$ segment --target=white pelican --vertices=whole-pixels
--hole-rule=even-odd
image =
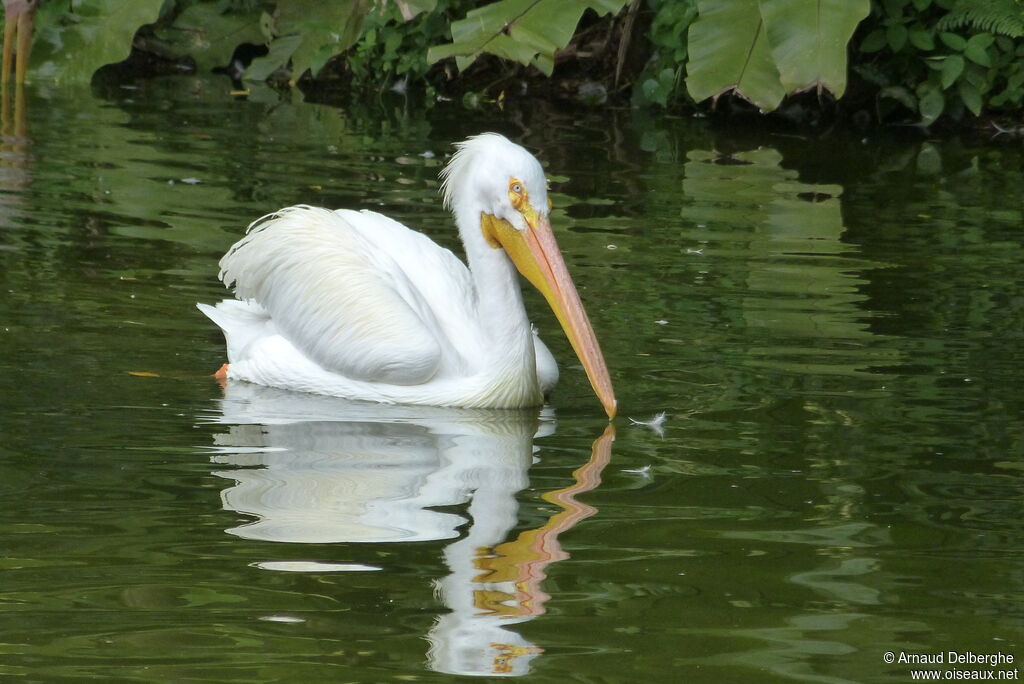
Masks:
[[[503,408],[536,406],[559,379],[556,363],[547,348],[533,332],[524,307],[516,269],[544,294],[566,333],[610,419],[616,414],[616,402],[602,354],[550,227],[546,177],[539,162],[522,147],[489,132],[463,141],[442,173],[444,203],[453,213],[470,267],[425,236],[375,212],[292,206],[257,220],[220,261],[220,278],[239,298],[198,307],[224,331],[227,349],[226,377],[269,386],[376,402],[447,406]]]

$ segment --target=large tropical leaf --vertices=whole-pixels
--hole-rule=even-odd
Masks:
[[[255,80],[263,80],[277,69],[291,63],[292,78],[298,78],[308,69],[315,78],[330,57],[340,53],[352,46],[361,34],[363,22],[369,10],[369,0],[334,0],[327,2],[320,0],[279,0],[273,24],[275,37],[269,45],[269,54],[254,61],[244,75]]]
[[[155,22],[159,16],[164,0],[66,0],[62,2],[41,3],[36,24],[37,28],[30,59],[29,78],[33,80],[46,80],[64,83],[88,83],[96,70],[105,65],[123,61],[130,53],[135,32],[143,25]]]
[[[452,44],[430,47],[427,56],[428,62],[433,63],[448,57],[455,57],[458,69],[464,69],[485,52],[526,65],[533,65],[549,76],[553,70],[555,53],[567,45],[574,34],[582,14],[589,8],[601,15],[618,12],[628,0],[500,0],[468,12],[466,18],[451,24]]]
[[[837,99],[844,93],[847,81],[847,45],[857,26],[870,12],[870,0],[760,0],[759,3],[773,57],[783,86],[789,93],[815,88],[830,90]]]
[[[266,42],[260,27],[259,14],[225,12],[222,3],[209,0],[190,5],[177,17],[172,26],[159,29],[157,35],[170,47],[193,58],[199,72],[208,72],[214,68],[227,65],[236,47],[244,43],[260,45]]]
[[[698,0],[698,18],[690,27],[688,36],[689,52],[688,72],[686,82],[689,93],[697,102],[732,91],[750,101],[764,111],[774,110],[781,102],[785,94],[775,62],[772,56],[757,0]]]
[[[687,89],[697,101],[732,91],[752,102],[764,111],[775,110],[786,94],[812,88],[827,88],[838,98],[845,92],[847,77],[847,45],[856,27],[871,9],[869,0],[698,0],[698,19],[690,26]]]

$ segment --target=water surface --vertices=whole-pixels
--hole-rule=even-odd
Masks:
[[[0,497],[0,674],[39,681],[92,678],[114,681],[448,681],[463,675],[526,675],[530,681],[907,682],[910,666],[883,662],[885,652],[1001,651],[1024,659],[1022,291],[1022,153],[1019,141],[900,140],[832,135],[821,139],[713,129],[704,122],[600,111],[468,112],[450,103],[425,112],[393,100],[340,110],[261,90],[239,100],[224,81],[187,78],[97,92],[30,88],[21,126],[8,119],[0,157]],[[562,367],[562,382],[543,411],[482,412],[382,407],[216,382],[208,376],[224,359],[221,335],[193,306],[224,297],[215,262],[253,218],[298,202],[380,210],[458,251],[454,231],[437,198],[437,174],[453,141],[485,129],[503,132],[538,152],[552,178],[553,223],[607,357],[622,414],[613,434],[542,297],[527,291],[527,304]],[[631,423],[665,411],[663,432]]]

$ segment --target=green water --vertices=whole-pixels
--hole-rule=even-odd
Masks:
[[[1019,139],[931,141],[831,136],[823,140],[711,128],[704,121],[646,118],[627,112],[468,112],[453,104],[422,113],[391,100],[344,111],[258,91],[247,100],[231,98],[226,81],[189,78],[103,92],[32,89],[26,103],[24,136],[6,135],[0,154],[0,674],[15,681],[450,681],[464,675],[506,674],[540,682],[909,682],[911,665],[884,662],[884,653],[1003,652],[1024,660],[1024,451],[1023,149]],[[564,373],[544,412],[476,412],[375,407],[232,384],[223,389],[208,375],[224,361],[223,339],[193,305],[223,298],[216,262],[252,218],[296,202],[380,210],[457,249],[454,232],[437,199],[437,173],[452,142],[485,129],[504,132],[539,153],[552,177],[553,223],[608,360],[621,411],[612,445],[597,401],[539,294],[526,300]],[[663,433],[632,423],[665,411]]]

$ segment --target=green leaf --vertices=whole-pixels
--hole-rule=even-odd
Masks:
[[[976,45],[982,49],[986,49],[992,45],[995,41],[996,37],[988,33],[982,33],[972,36],[968,41],[968,45]]]
[[[886,35],[888,44],[893,52],[899,52],[906,44],[908,37],[908,30],[902,23],[894,23],[887,28]]]
[[[555,54],[569,43],[584,11],[589,8],[600,14],[619,11],[628,0],[498,0],[482,7],[469,11],[464,19],[454,22],[451,27],[452,43],[428,48],[427,61],[433,63],[449,57],[455,57],[457,66],[462,71],[485,52],[526,65],[533,65],[549,76],[553,72]]]
[[[965,80],[975,86],[980,90],[987,90],[988,86],[987,69],[975,63],[967,62],[965,65],[964,75],[960,79]]]
[[[261,12],[260,19],[259,18],[261,32],[264,37],[264,43],[268,44],[274,39],[274,19],[268,12]]]
[[[981,94],[977,87],[967,81],[962,81],[959,85],[959,94],[965,106],[976,116],[980,116],[983,104]]]
[[[291,62],[291,76],[293,80],[298,79],[308,70],[315,78],[329,58],[344,51],[353,45],[361,33],[364,20],[369,10],[368,0],[334,0],[330,2],[321,2],[317,0],[278,0],[276,13],[271,28],[275,36],[269,45],[269,53],[265,56],[254,60],[245,73],[246,78],[254,80],[264,80],[271,74]]]
[[[847,84],[847,46],[857,26],[870,12],[870,0],[760,0],[759,5],[766,28],[772,56],[780,75],[780,79],[787,92],[824,88],[830,90],[838,98],[842,96]]]
[[[926,10],[931,3],[931,0],[913,0],[913,5],[916,10],[920,12]]]
[[[910,110],[916,110],[918,103],[917,98],[905,88],[901,86],[892,86],[881,89],[879,93],[879,97],[885,97],[894,99],[902,104]]]
[[[421,13],[426,12],[431,12],[436,8],[437,0],[394,0],[395,4],[398,8],[403,20],[408,21],[414,18]]]
[[[967,42],[965,39],[958,35],[950,32],[942,32],[939,34],[941,40],[950,48],[957,51],[963,51],[966,46]]]
[[[666,106],[675,86],[676,72],[674,69],[667,68],[658,73],[656,78],[650,78],[645,80],[641,86],[641,90],[647,101],[658,104],[662,106]]]
[[[918,108],[922,118],[922,123],[926,126],[931,125],[942,113],[945,107],[945,99],[941,90],[934,88],[928,88],[919,99]]]
[[[686,86],[693,99],[697,102],[732,91],[750,101],[764,111],[771,111],[777,108],[786,94],[770,49],[756,0],[735,0],[731,2],[716,0],[698,0],[699,17],[689,28],[688,37],[690,58],[687,68]]]
[[[958,55],[952,55],[947,57],[942,61],[941,70],[941,81],[943,89],[948,89],[960,76],[964,69],[965,63],[963,58]]]
[[[918,24],[909,31],[909,40],[912,45],[920,50],[929,51],[935,48],[934,34]]]
[[[297,34],[302,38],[291,56],[293,80],[309,70],[314,78],[329,58],[350,48],[361,34],[363,22],[369,10],[368,0],[333,0],[329,3],[318,0],[278,0],[277,7],[278,15],[276,25],[282,35]]]
[[[40,8],[30,61],[29,78],[33,80],[46,80],[61,83],[88,83],[96,70],[105,65],[123,61],[130,53],[135,33],[141,26],[155,22],[159,16],[163,0],[66,0],[62,2],[43,3]]]
[[[202,2],[187,7],[177,18],[172,26],[159,28],[156,33],[157,37],[174,50],[187,54],[195,60],[197,71],[208,72],[215,68],[227,65],[236,47],[244,43],[261,44],[265,42],[258,16],[252,13],[224,13],[217,2]]]
[[[882,4],[885,10],[885,13],[890,17],[898,19],[902,17],[904,7],[906,4],[906,0],[882,0]]]
[[[290,35],[278,38],[271,42],[267,55],[254,59],[244,73],[244,78],[259,81],[266,80],[269,76],[280,68],[285,67],[301,41],[301,35]]]
[[[977,64],[988,67],[992,65],[991,58],[986,49],[994,43],[994,37],[990,34],[985,33],[972,36],[966,43],[963,53],[969,59]]]
[[[870,53],[876,52],[887,46],[888,43],[886,33],[883,29],[876,29],[866,36],[862,42],[859,48],[861,52]]]

